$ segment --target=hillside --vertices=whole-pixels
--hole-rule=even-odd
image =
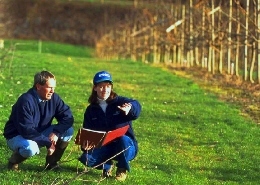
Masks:
[[[4,10],[4,14],[0,13],[0,24],[5,24],[5,32],[1,33],[0,37],[5,38],[28,39],[39,39],[60,42],[79,45],[95,46],[96,42],[109,30],[115,26],[119,25],[121,21],[124,21],[126,15],[131,14],[132,6],[130,5],[123,6],[119,3],[114,3],[104,4],[100,2],[96,3],[85,1],[44,1],[46,0],[33,1],[27,0],[11,1],[0,0],[5,3],[0,3],[0,10]]]
[[[128,3],[123,4],[116,1],[109,1],[109,3],[77,1],[48,1],[42,0],[36,1],[21,0],[17,1],[7,1],[12,2],[9,6],[3,7],[3,3],[0,4],[0,33],[2,38],[12,38],[49,40],[77,45],[86,45],[95,47],[98,41],[114,27],[118,28],[119,36],[124,32],[120,29],[128,24],[128,20],[135,18],[136,15],[144,15],[151,18],[146,22],[153,22],[150,13],[145,7],[150,8],[153,6],[147,2],[145,6],[135,7],[131,1],[127,1]],[[242,76],[238,77],[225,74],[215,74],[213,75],[205,70],[198,67],[190,68],[182,68],[169,66],[169,69],[180,75],[183,75],[182,71],[186,71],[185,77],[188,76],[199,83],[204,87],[220,95],[220,99],[237,104],[242,107],[242,112],[246,115],[250,115],[257,123],[260,122],[259,109],[259,85],[255,83],[246,82],[242,80]],[[129,54],[129,48],[124,48],[115,51],[119,54],[131,58],[131,54]],[[107,41],[104,45],[117,45],[105,37],[102,41]],[[7,10],[4,15],[3,10]]]
[[[71,108],[75,117],[75,130],[81,127],[84,111],[87,105],[87,99],[91,92],[93,75],[100,70],[109,70],[113,76],[114,89],[118,94],[133,98],[138,99],[142,106],[141,117],[134,121],[133,127],[139,142],[140,149],[137,158],[131,162],[131,170],[124,184],[128,185],[167,184],[213,184],[236,185],[242,184],[259,185],[259,150],[260,137],[259,127],[250,119],[244,117],[238,107],[219,100],[214,94],[204,90],[192,80],[176,76],[177,71],[167,71],[149,64],[127,60],[103,60],[91,57],[93,50],[89,48],[48,42],[42,42],[42,52],[38,53],[37,41],[16,41],[18,44],[15,53],[9,52],[9,61],[5,61],[6,73],[0,77],[0,126],[3,128],[12,107],[18,96],[32,86],[33,75],[40,70],[49,70],[55,74],[57,81],[57,86],[55,90]],[[43,167],[46,154],[45,148],[42,149],[40,154],[27,160],[19,166],[22,171],[14,172],[6,170],[6,162],[11,152],[6,146],[5,138],[0,137],[0,155],[3,156],[0,162],[0,184],[70,184],[74,185],[91,184],[111,184],[118,185],[123,183],[114,180],[114,178],[102,179],[100,170],[86,168],[77,162],[77,158],[81,152],[80,148],[71,142],[60,164],[62,168],[61,172],[44,170]]]

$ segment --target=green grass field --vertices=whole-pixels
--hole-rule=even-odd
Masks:
[[[57,79],[57,86],[56,91],[72,109],[75,119],[75,131],[81,126],[84,111],[87,105],[87,100],[91,90],[93,75],[100,70],[109,70],[113,76],[115,91],[121,95],[134,98],[139,100],[143,108],[140,118],[133,123],[140,150],[136,159],[131,162],[131,170],[126,181],[122,183],[117,182],[113,179],[106,179],[101,181],[101,171],[90,169],[84,173],[85,168],[76,161],[81,152],[78,147],[71,142],[63,157],[61,165],[63,170],[59,172],[49,171],[43,171],[45,161],[46,149],[42,148],[40,154],[22,163],[19,172],[8,171],[6,167],[7,160],[11,153],[7,147],[4,138],[0,138],[1,155],[0,176],[0,184],[27,184],[47,184],[118,184],[141,185],[159,184],[168,185],[186,185],[223,184],[227,185],[246,184],[259,184],[260,145],[260,134],[258,125],[240,114],[239,107],[221,102],[215,95],[205,92],[191,80],[178,77],[169,71],[146,64],[128,61],[121,61],[113,60],[109,61],[93,58],[93,50],[85,47],[43,42],[40,54],[37,41],[12,41],[17,44],[15,52],[9,52],[7,60],[1,61],[0,82],[0,116],[1,135],[5,123],[8,118],[12,105],[20,94],[26,91],[32,86],[34,73],[44,69],[49,70],[55,74]],[[6,42],[7,47],[11,42]]]

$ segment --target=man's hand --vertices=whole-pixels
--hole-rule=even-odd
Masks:
[[[52,155],[54,153],[55,149],[55,144],[54,146],[53,142],[50,148],[48,148],[47,153],[47,155]]]
[[[122,105],[117,107],[126,113],[125,114],[126,116],[129,112],[132,106],[132,104],[130,103],[125,103]]]
[[[49,135],[49,140],[51,141],[53,145],[57,145],[56,144],[58,140],[58,136],[56,134],[52,133]]]

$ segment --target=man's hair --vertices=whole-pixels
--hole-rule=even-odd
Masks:
[[[55,77],[51,72],[47,71],[43,71],[36,73],[34,77],[34,83],[33,87],[36,87],[36,84],[45,85],[49,78],[51,78],[55,79]]]
[[[94,90],[95,84],[92,89],[91,95],[89,96],[88,101],[90,104],[98,104],[98,99],[97,92]],[[112,100],[117,96],[118,96],[116,92],[112,90],[114,89],[112,87],[110,95],[106,101],[108,102]]]

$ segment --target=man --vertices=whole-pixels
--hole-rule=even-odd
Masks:
[[[93,79],[93,83],[92,92],[88,100],[89,104],[85,111],[84,115],[83,128],[101,131],[110,131],[128,125],[129,127],[125,135],[105,145],[100,148],[96,148],[90,144],[86,143],[81,146],[83,152],[79,159],[79,161],[85,165],[92,167],[98,166],[97,169],[103,169],[103,177],[112,177],[113,161],[117,162],[115,166],[117,167],[116,172],[115,179],[119,181],[124,181],[127,176],[127,171],[130,171],[130,161],[134,159],[138,152],[138,144],[134,134],[132,122],[138,118],[141,112],[141,106],[139,101],[122,96],[119,96],[113,89],[113,85],[112,76],[106,71],[101,71],[96,73]],[[105,164],[101,166],[102,162]]]
[[[56,85],[56,81],[55,76],[50,72],[46,71],[42,71],[35,74],[33,87],[19,97],[17,101],[12,108],[11,114],[4,128],[4,137],[6,138],[8,146],[13,152],[8,161],[8,168],[11,170],[18,170],[18,164],[30,157],[40,153],[40,147],[47,147],[47,152],[46,161],[45,166],[47,170],[56,167],[73,135],[73,129],[72,127],[74,120],[72,113],[68,105],[66,105],[62,99],[54,92]],[[52,124],[54,117],[57,120],[58,124]]]

